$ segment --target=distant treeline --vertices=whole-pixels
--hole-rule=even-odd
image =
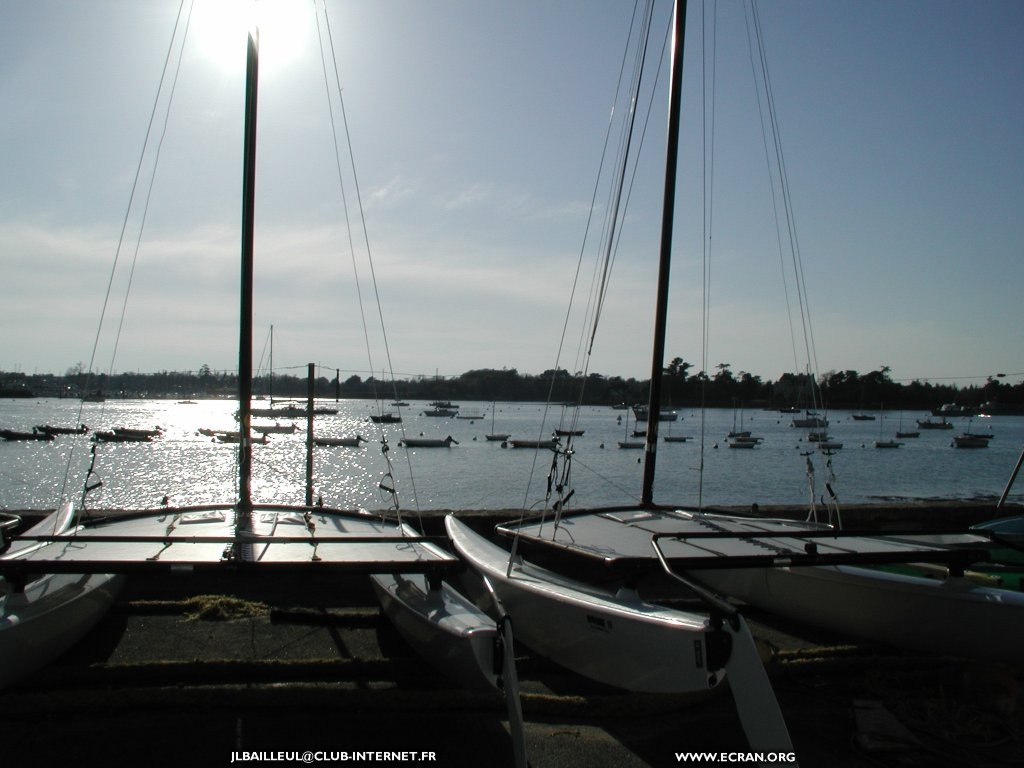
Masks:
[[[782,407],[876,410],[929,410],[950,402],[968,408],[984,408],[991,412],[1024,413],[1024,383],[1006,385],[997,374],[981,385],[964,387],[920,381],[907,383],[893,382],[886,367],[863,375],[851,370],[830,372],[821,376],[813,398],[809,374],[785,374],[772,383],[744,371],[734,375],[730,365],[720,364],[714,373],[689,373],[694,366],[676,357],[664,371],[662,405],[674,407]],[[540,375],[522,374],[514,369],[479,369],[448,377],[419,377],[388,382],[374,377],[319,375],[313,384],[316,398],[346,398],[421,400],[533,401],[592,404],[647,403],[650,381],[591,373],[584,377],[562,370],[549,370]],[[177,398],[234,397],[237,392],[237,375],[233,372],[218,372],[204,365],[197,371],[148,373],[86,374],[79,365],[62,375],[44,374],[0,373],[0,397],[79,397],[98,394],[108,398]],[[308,390],[307,378],[288,374],[260,375],[254,381],[254,394],[276,398],[305,398]]]

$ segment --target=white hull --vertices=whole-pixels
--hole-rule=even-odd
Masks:
[[[504,692],[513,746],[514,764],[519,768],[527,767],[526,750],[512,630],[503,606],[485,581],[484,586],[498,619],[492,618],[448,583],[419,574],[372,574],[371,583],[383,610],[397,630],[415,650],[439,671],[469,690],[483,693]],[[405,534],[415,535],[415,530],[403,524]]]
[[[13,684],[49,664],[76,643],[106,614],[123,585],[124,578],[110,574],[44,574],[28,581],[23,591],[16,592],[10,584],[0,579],[0,688]],[[68,532],[74,511],[69,503],[28,531],[24,535],[40,535]],[[27,556],[40,545],[34,542],[15,540],[0,559],[9,561]]]
[[[378,575],[370,576],[372,585],[384,612],[403,638],[438,671],[472,691],[492,692],[498,688],[498,677],[495,671],[495,650],[497,646],[497,626],[495,620],[486,615],[448,584],[442,583],[440,589],[430,589],[425,576],[421,574],[397,575]]]
[[[520,535],[603,560],[652,558],[652,537],[659,533],[705,534],[719,531],[735,533],[736,538],[706,539],[698,545],[667,538],[659,540],[667,558],[763,556],[778,553],[776,567],[701,568],[697,565],[687,566],[689,574],[717,592],[739,598],[763,610],[848,637],[920,651],[1018,663],[1024,660],[1024,646],[1012,640],[1020,637],[1024,623],[1024,594],[981,585],[963,578],[934,579],[891,572],[864,565],[825,565],[789,566],[785,552],[803,552],[805,541],[787,537],[787,533],[829,529],[819,525],[788,520],[750,519],[687,511],[642,511],[631,513],[586,513],[562,519],[557,530],[551,521],[542,527],[530,523],[520,528]],[[831,555],[898,556],[905,562],[927,559],[920,553],[928,547],[880,535],[839,539],[826,538],[817,541],[818,553]]]
[[[1019,640],[1024,636],[1024,593],[981,586],[965,578],[934,579],[853,566],[818,567],[736,570],[692,571],[692,575],[714,589],[739,598],[769,612],[856,639],[930,653],[1020,664],[1024,656]]]
[[[446,582],[435,579],[438,588],[430,589],[430,579],[424,574],[371,574],[370,580],[384,613],[407,642],[440,672],[470,690],[493,692],[499,685],[495,664],[498,631],[496,621]],[[417,536],[415,529],[403,523],[402,532],[411,537]]]
[[[517,641],[572,671],[599,682],[638,692],[701,692],[713,688],[724,676],[721,669],[710,669],[707,655],[709,624],[704,616],[675,611],[641,601],[635,594],[611,594],[519,560],[506,575],[510,553],[479,536],[452,516],[446,517],[446,526],[457,552],[489,580],[511,618]]]
[[[124,577],[107,574],[47,574],[29,583],[22,594],[7,593],[0,601],[0,688],[16,683],[49,664],[77,643],[108,611],[124,583]]]

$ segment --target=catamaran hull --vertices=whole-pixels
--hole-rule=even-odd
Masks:
[[[771,567],[712,567],[686,566],[687,572],[715,592],[735,597],[768,612],[853,639],[931,653],[1019,663],[1024,660],[1024,644],[1012,641],[1024,633],[1024,593],[986,586],[964,578],[935,579],[864,565],[810,565],[795,567],[781,562]],[[685,558],[703,554],[722,558],[777,554],[780,561],[789,559],[786,553],[803,551],[802,540],[786,538],[789,533],[828,532],[828,528],[819,524],[768,518],[745,518],[681,510],[641,510],[630,512],[585,513],[564,517],[556,527],[527,523],[520,526],[502,526],[501,532],[595,557],[653,561],[652,538],[657,535],[697,536],[722,533],[726,539],[691,539],[685,545],[668,538],[661,541],[668,557]],[[905,555],[899,562],[913,563],[929,540],[917,544],[880,535],[848,538],[831,542],[819,538],[819,551]]]
[[[936,654],[960,656],[1019,664],[1024,658],[1021,641],[1024,637],[1024,594],[981,586],[963,578],[932,579],[853,566],[791,568],[691,571],[692,575],[714,589],[739,598],[771,613],[853,638]]]
[[[517,641],[564,667],[590,679],[632,691],[675,693],[710,691],[725,675],[708,662],[710,626],[705,618],[642,602],[634,593],[612,594],[575,581],[520,560],[507,572],[509,553],[475,533],[452,516],[446,517],[446,528],[457,551],[474,569],[489,580],[511,621]]]
[[[492,692],[499,686],[496,669],[497,627],[495,622],[448,584],[443,582],[439,588],[430,590],[427,578],[421,574],[397,575],[377,575],[369,578],[385,614],[402,637],[438,671],[471,691]]]
[[[123,577],[107,574],[44,573],[33,578],[27,578],[23,589],[15,589],[13,583],[0,579],[0,688],[13,684],[50,663],[81,639],[107,612],[119,593],[124,581]],[[26,537],[67,533],[74,526],[74,506],[70,503],[62,503],[53,513],[24,533]],[[15,539],[9,545],[0,559],[6,563],[30,557],[43,546],[30,539]]]
[[[124,577],[107,574],[47,574],[29,583],[21,593],[8,592],[0,603],[0,688],[16,683],[49,664],[79,641],[107,612],[116,598],[124,582]]]

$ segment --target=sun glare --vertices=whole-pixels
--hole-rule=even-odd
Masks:
[[[245,48],[248,31],[255,26],[259,31],[260,55],[260,70],[273,70],[285,66],[301,53],[311,35],[312,21],[310,14],[313,5],[305,0],[198,0],[194,8],[189,33],[195,35],[201,55],[223,71],[232,72],[245,69]]]

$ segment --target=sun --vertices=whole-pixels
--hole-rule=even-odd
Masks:
[[[200,55],[222,71],[233,72],[245,70],[245,49],[248,31],[255,26],[259,31],[261,70],[273,70],[286,66],[306,48],[312,35],[312,3],[308,0],[196,0],[190,23],[190,36],[194,36]]]

